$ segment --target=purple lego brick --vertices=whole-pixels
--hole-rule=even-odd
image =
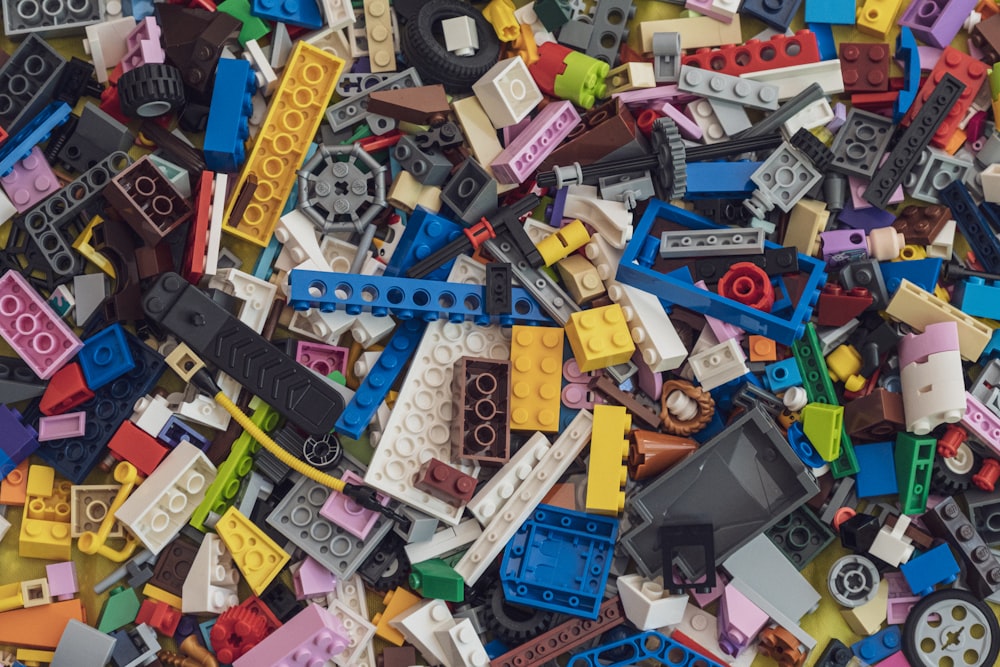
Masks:
[[[316,664],[321,665],[348,647],[347,632],[339,619],[321,607],[311,604],[304,609],[242,656],[233,662],[233,667],[258,667],[262,665],[307,665]]]
[[[74,562],[60,562],[46,565],[46,574],[50,595],[60,601],[72,599],[79,590],[75,566]]]
[[[60,188],[60,183],[45,158],[41,148],[35,146],[27,156],[15,164],[12,171],[0,179],[0,185],[18,212],[22,213],[28,210]]]
[[[963,23],[977,4],[977,0],[914,0],[904,12],[898,23],[901,26],[909,27],[917,39],[936,47],[943,48],[949,45],[962,27]]]
[[[966,411],[960,423],[964,427],[979,440],[992,449],[995,454],[1000,454],[1000,418],[987,408],[970,393],[966,391]]]
[[[669,102],[677,104],[682,104],[698,99],[697,96],[684,92],[680,92],[676,84],[670,84],[651,88],[640,89],[614,94],[614,98],[628,105],[647,105],[657,102]]]
[[[834,119],[828,123],[827,122],[826,128],[832,132],[836,132],[846,123],[847,109],[846,105],[840,102],[833,106],[834,115]]]
[[[83,436],[86,431],[86,412],[81,411],[50,416],[40,417],[38,427],[38,442],[66,438]]]
[[[553,150],[564,140],[580,121],[580,117],[572,102],[564,100],[548,104],[518,136],[516,140],[510,144],[492,161],[491,166],[498,182],[504,184],[518,184],[524,181]]]
[[[343,494],[333,490],[320,510],[320,515],[362,540],[366,538],[381,515],[377,512],[361,507],[352,499]],[[363,479],[351,471],[347,471],[341,478],[347,483],[360,485],[364,483]],[[377,493],[377,497],[382,505],[388,505],[389,497]]]
[[[925,363],[931,354],[959,350],[959,340],[957,323],[952,320],[928,325],[922,334],[907,334],[901,339],[898,346],[899,368],[902,369],[913,363]]]
[[[337,583],[336,576],[311,557],[307,556],[293,573],[293,583],[295,592],[298,599],[303,600],[310,597],[331,593],[336,589]]]
[[[42,298],[18,272],[11,270],[0,277],[0,334],[41,380],[48,379],[83,348],[83,343]]]
[[[126,72],[145,64],[164,63],[166,54],[160,44],[161,30],[154,17],[147,17],[140,21],[126,39],[126,52],[121,61],[122,71]]]
[[[39,446],[36,429],[22,423],[23,419],[18,411],[5,405],[0,405],[0,433],[4,433],[4,437],[0,439],[0,453],[4,454],[15,466],[29,457]]]
[[[866,235],[858,230],[850,229],[846,230],[834,230],[820,233],[823,259],[828,263],[828,268],[841,265],[855,259],[868,257],[868,249]]]
[[[347,348],[311,342],[299,341],[296,347],[295,360],[323,377],[329,376],[332,372],[337,371],[346,376],[347,372],[347,361],[349,352]]]
[[[837,220],[851,228],[865,231],[867,233],[874,229],[891,226],[897,217],[893,214],[877,207],[857,208],[848,206],[838,214]]]

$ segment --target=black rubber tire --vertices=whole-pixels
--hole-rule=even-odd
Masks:
[[[951,469],[940,456],[936,456],[933,462],[930,489],[933,493],[946,496],[958,495],[968,489],[972,482],[972,478],[982,465],[982,457],[970,448],[969,452],[973,458],[971,467],[968,473],[963,474]],[[963,446],[968,447],[964,442]]]
[[[422,6],[413,19],[407,22],[402,32],[401,47],[407,63],[416,69],[424,84],[442,84],[448,92],[456,93],[466,91],[499,60],[500,42],[493,28],[480,11],[468,4],[457,0],[431,0]],[[474,55],[460,56],[450,53],[436,36],[440,34],[440,21],[454,17],[468,16],[475,22],[479,47]]]
[[[902,635],[902,651],[911,667],[931,667],[927,661],[922,660],[916,637],[916,627],[924,615],[925,610],[939,603],[950,599],[958,600],[971,607],[978,609],[985,617],[992,639],[990,650],[984,660],[982,655],[977,665],[995,665],[1000,651],[1000,627],[995,614],[987,604],[969,592],[957,589],[943,589],[925,596],[912,608],[907,616]],[[955,664],[965,664],[956,659]]]
[[[117,86],[122,112],[127,116],[133,118],[151,118],[175,111],[185,104],[185,96],[183,78],[181,72],[173,66],[153,63],[143,65],[124,73],[120,78]]]

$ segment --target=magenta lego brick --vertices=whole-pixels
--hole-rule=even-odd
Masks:
[[[54,563],[46,565],[46,577],[48,582],[49,592],[51,596],[59,600],[70,599],[79,591],[75,563],[71,561],[66,562]]]
[[[83,347],[83,343],[17,271],[7,271],[0,279],[0,335],[42,380],[48,379]]]
[[[548,104],[518,136],[516,140],[507,146],[490,164],[499,183],[508,184],[517,184],[523,182],[541,163],[572,131],[581,119],[572,102],[564,100]]]
[[[360,506],[352,499],[343,494],[336,491],[331,491],[330,495],[319,511],[320,515],[362,540],[366,539],[368,535],[380,517],[380,513]],[[350,484],[363,485],[363,478],[350,471],[346,471],[342,477],[344,481]],[[380,503],[384,506],[388,505],[390,498],[381,494],[377,494]]]
[[[11,172],[0,178],[0,185],[17,211],[23,213],[39,203],[61,187],[59,181],[46,160],[41,147],[35,146],[26,157],[15,164]]]
[[[296,346],[295,359],[296,361],[324,377],[329,376],[332,372],[337,371],[346,376],[347,372],[347,360],[349,352],[348,348],[306,341],[299,341]]]
[[[942,352],[959,351],[959,339],[957,323],[951,321],[929,324],[921,334],[907,334],[901,339],[898,346],[899,364],[900,369],[914,363],[925,363],[930,355]]]
[[[348,647],[347,632],[339,619],[317,605],[308,605],[305,609],[265,638],[248,652],[233,662],[233,667],[246,667],[308,665],[314,664],[321,665]]]
[[[44,441],[83,436],[86,431],[86,413],[81,411],[50,416],[40,417],[38,427],[38,441]]]
[[[910,27],[916,39],[941,49],[950,45],[977,4],[978,0],[914,0],[907,8],[897,22],[901,27]]]

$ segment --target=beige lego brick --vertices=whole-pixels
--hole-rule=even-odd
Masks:
[[[559,261],[555,266],[567,290],[578,305],[587,302],[605,293],[605,287],[596,268],[582,255],[574,254]]]
[[[794,246],[801,253],[807,255],[815,255],[819,250],[819,233],[825,230],[830,214],[823,202],[807,199],[803,199],[793,207],[783,241],[784,246]]]
[[[709,17],[700,17],[646,21],[639,23],[639,34],[643,52],[651,54],[653,34],[657,32],[680,32],[682,36],[682,45],[685,50],[743,43],[742,30],[740,17],[738,14],[729,25]]]
[[[387,0],[364,0],[365,25],[371,69],[372,73],[396,72],[396,61],[390,8]]]
[[[865,604],[855,608],[841,610],[842,617],[854,633],[864,636],[869,636],[878,632],[887,617],[887,606],[889,595],[888,583],[883,579],[874,598]]]
[[[904,279],[886,309],[886,313],[894,319],[905,323],[921,332],[930,324],[951,320],[957,324],[958,329],[960,353],[963,359],[976,362],[991,339],[993,329],[985,324]]]
[[[493,174],[490,164],[504,150],[498,138],[496,130],[482,106],[480,102],[474,95],[465,99],[453,101],[451,106],[464,134],[473,156],[488,173]],[[498,193],[501,194],[518,186],[498,184]]]
[[[439,212],[441,205],[441,191],[439,187],[423,185],[416,180],[410,172],[402,169],[392,184],[388,192],[386,200],[390,205],[410,213],[419,205],[433,212]]]

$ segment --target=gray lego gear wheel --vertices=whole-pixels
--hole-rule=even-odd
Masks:
[[[308,217],[322,233],[349,231],[361,231],[386,208],[386,189],[383,175],[387,168],[374,159],[359,145],[323,145],[319,147],[315,153],[298,172],[299,200],[297,208]]]
[[[948,589],[932,593],[919,601],[908,614],[903,631],[903,652],[911,667],[936,667],[947,664],[962,665],[995,665],[1000,649],[1000,626],[994,613],[986,604],[967,591]]]
[[[658,172],[659,182],[665,199],[670,200],[682,198],[686,191],[686,148],[677,126],[672,119],[664,117],[654,121],[652,135],[654,153],[660,161],[661,168]]]

